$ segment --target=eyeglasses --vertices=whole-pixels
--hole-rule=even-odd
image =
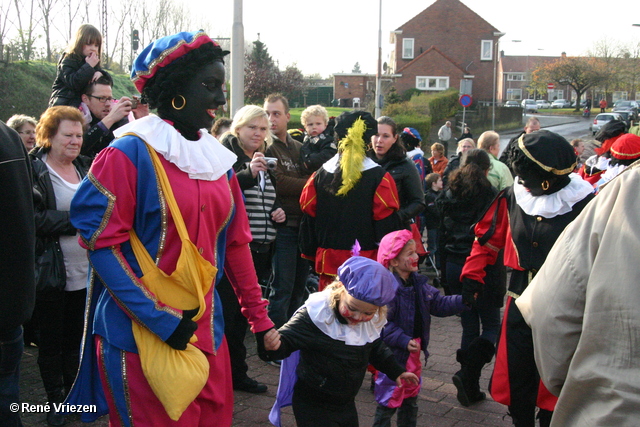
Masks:
[[[36,132],[33,130],[30,130],[26,131],[18,131],[19,134],[23,135],[27,135],[32,136],[30,135],[35,135]]]
[[[91,95],[88,95],[88,96],[96,99],[101,103],[106,103],[107,101],[112,102],[110,101],[114,101],[114,98],[110,96],[103,96],[99,97]]]

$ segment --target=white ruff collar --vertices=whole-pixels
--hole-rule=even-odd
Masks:
[[[533,196],[524,186],[520,184],[518,178],[515,179],[513,186],[515,198],[517,203],[524,212],[529,215],[538,215],[546,218],[550,218],[570,212],[575,204],[583,199],[595,190],[590,184],[575,173],[571,173],[569,176],[571,180],[570,183],[558,191],[552,194],[537,196]]]
[[[336,171],[339,164],[339,160],[340,158],[338,153],[336,155],[324,163],[322,167],[329,173],[333,173]],[[365,157],[361,170],[361,171],[365,171],[373,168],[378,166],[380,166],[369,157]]]
[[[329,302],[329,288],[324,291],[313,293],[309,297],[304,304],[313,323],[325,334],[333,339],[345,342],[348,345],[361,346],[374,341],[380,337],[380,333],[387,320],[381,321],[377,312],[372,320],[354,325],[342,324],[336,318]]]
[[[136,120],[115,130],[114,135],[119,137],[126,133],[132,133],[144,140],[168,161],[174,164],[182,171],[188,174],[191,179],[196,179],[210,181],[216,180],[230,170],[237,159],[236,155],[226,148],[204,129],[200,130],[201,136],[198,141],[190,141],[183,137],[174,127],[155,115],[149,116]]]

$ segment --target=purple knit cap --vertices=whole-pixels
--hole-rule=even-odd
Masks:
[[[356,299],[381,307],[386,305],[392,301],[395,297],[398,284],[393,274],[379,263],[368,258],[358,256],[354,256],[343,263],[338,269],[338,278],[343,284],[349,294]]]

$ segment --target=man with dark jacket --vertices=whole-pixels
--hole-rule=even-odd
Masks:
[[[82,100],[89,108],[91,115],[91,122],[88,130],[84,133],[81,154],[88,156],[92,158],[100,151],[108,145],[115,138],[113,131],[129,122],[128,115],[132,108],[132,103],[131,99],[127,97],[123,97],[118,101],[113,98],[112,93],[112,89],[113,81],[109,75],[98,78],[95,82],[89,84],[85,92],[82,96]]]
[[[276,194],[287,217],[285,225],[278,228],[275,242],[274,265],[274,279],[269,297],[269,316],[277,328],[284,324],[304,301],[304,290],[309,271],[309,262],[302,258],[298,245],[300,222],[302,215],[299,199],[308,176],[301,171],[300,155],[301,143],[293,139],[287,132],[287,125],[290,117],[288,101],[283,95],[269,95],[265,101],[264,108],[268,114],[273,136],[273,141],[266,150],[266,156],[279,158],[275,171],[276,181]]]
[[[4,230],[0,234],[0,427],[22,427],[19,412],[12,410],[12,405],[19,405],[19,379],[20,361],[23,349],[22,324],[31,317],[35,300],[35,278],[34,274],[35,256],[35,230],[31,174],[29,163],[26,158],[26,151],[18,134],[0,121],[0,199],[0,227]]]

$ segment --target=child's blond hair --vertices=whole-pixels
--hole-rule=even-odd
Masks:
[[[346,289],[341,281],[337,278],[331,283],[327,287],[329,294],[329,305],[332,310],[338,310],[338,307],[343,295],[347,293]],[[376,326],[381,323],[381,326],[386,322],[387,306],[378,306],[376,313],[378,316],[378,320]]]
[[[323,118],[325,126],[326,124],[327,126],[329,118],[327,110],[323,106],[319,105],[314,105],[306,108],[301,114],[301,122],[304,127],[306,127],[307,119],[313,116],[318,116]]]

